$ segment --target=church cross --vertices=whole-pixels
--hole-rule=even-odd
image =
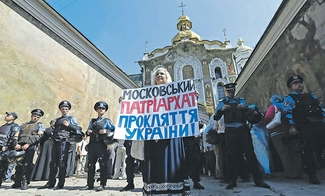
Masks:
[[[185,6],[182,2],[181,4],[182,5],[178,6],[182,8],[182,15],[184,15],[184,9],[183,9],[186,5]]]

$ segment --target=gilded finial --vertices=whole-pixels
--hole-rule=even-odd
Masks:
[[[244,44],[242,43],[244,43],[243,39],[239,37],[239,34],[238,37],[238,43],[237,41],[238,46],[244,46]]]
[[[182,5],[178,6],[182,8],[182,16],[184,16],[184,9],[183,9],[186,5],[185,6],[182,2],[181,4]]]

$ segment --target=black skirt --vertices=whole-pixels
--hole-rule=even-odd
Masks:
[[[186,162],[185,149],[184,145],[183,138],[175,138],[171,139],[159,140],[156,142],[155,140],[145,141],[144,148],[144,153],[143,172],[142,170],[143,178],[143,195],[190,195],[190,190],[187,166]]]

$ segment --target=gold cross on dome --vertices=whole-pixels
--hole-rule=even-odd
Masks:
[[[184,9],[183,9],[186,5],[185,6],[182,2],[181,4],[182,5],[178,6],[182,8],[182,15],[184,15]]]

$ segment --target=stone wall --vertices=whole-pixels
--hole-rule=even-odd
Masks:
[[[312,92],[325,104],[325,71],[324,67],[325,57],[325,2],[321,1],[311,0],[306,2],[302,8],[287,27],[268,54],[266,56],[245,84],[238,94],[239,97],[244,97],[248,104],[253,103],[257,104],[264,112],[270,104],[269,98],[276,93],[284,97],[286,95],[290,93],[290,89],[286,87],[287,78],[291,75],[298,74],[304,78],[305,92]]]
[[[83,126],[84,130],[87,128],[90,118],[96,116],[93,106],[96,101],[101,100],[106,101],[109,105],[110,109],[106,115],[115,123],[117,117],[118,101],[122,89],[86,63],[75,54],[65,48],[7,6],[0,1],[0,67],[1,71],[0,84],[0,118],[3,119],[6,111],[15,111],[19,116],[16,122],[19,124],[30,120],[30,111],[35,108],[41,108],[45,113],[44,117],[40,120],[48,126],[51,119],[61,116],[58,107],[59,101],[66,100],[71,101],[72,107],[70,113],[77,118],[78,122]]]

